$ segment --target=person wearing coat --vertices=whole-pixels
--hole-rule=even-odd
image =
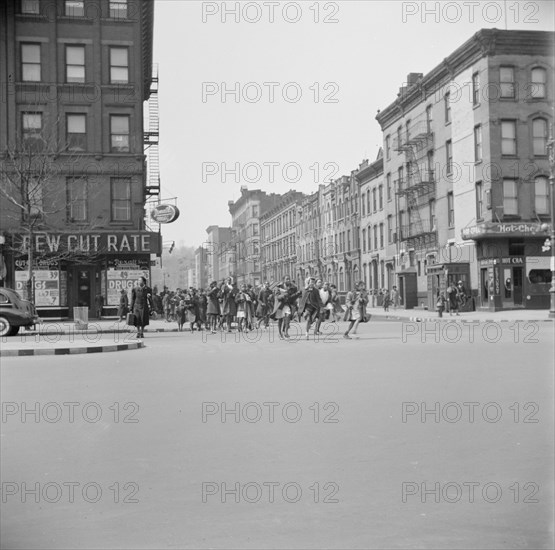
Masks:
[[[129,301],[126,290],[122,289],[120,294],[118,310],[118,314],[120,322],[124,320],[129,310]]]
[[[311,324],[316,321],[323,307],[319,290],[315,285],[315,279],[310,277],[305,280],[305,288],[302,295],[298,312],[299,318],[304,314],[307,323],[306,326],[306,333],[305,338],[309,340],[309,331]]]
[[[231,327],[233,319],[236,317],[237,309],[235,298],[238,292],[236,284],[232,282],[231,277],[228,277],[225,281],[220,290],[222,299],[222,315],[226,323],[228,332],[231,332]]]
[[[356,334],[359,323],[362,321],[366,322],[366,309],[368,302],[368,295],[364,287],[364,283],[361,281],[356,286],[354,291],[350,291],[347,295],[346,300],[347,311],[346,311],[344,320],[349,321],[349,326],[347,330],[344,334],[344,338],[350,339],[349,333],[354,326],[353,334]]]
[[[134,316],[134,326],[137,327],[137,338],[144,338],[144,327],[149,324],[150,312],[153,308],[152,299],[152,294],[151,290],[147,285],[146,277],[140,277],[138,285],[134,287],[132,291],[131,310]]]
[[[207,319],[209,324],[209,328],[212,334],[215,334],[218,321],[218,317],[220,316],[220,308],[219,295],[220,291],[215,280],[210,285],[210,287],[207,292]]]
[[[267,280],[263,286],[258,293],[256,315],[258,319],[257,329],[263,322],[266,329],[269,327],[269,317],[272,307],[273,300],[273,296],[272,292],[270,288],[270,284]]]

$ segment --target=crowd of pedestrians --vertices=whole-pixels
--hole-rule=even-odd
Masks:
[[[349,322],[343,338],[350,339],[349,333],[356,334],[359,323],[367,321],[366,307],[368,303],[368,294],[361,281],[346,297],[346,309],[342,307],[336,285],[311,277],[306,279],[301,289],[288,277],[284,277],[281,283],[272,285],[268,282],[254,286],[250,284],[237,285],[230,276],[219,283],[214,280],[207,289],[178,289],[174,291],[166,289],[159,294],[149,289],[144,279],[133,289],[130,304],[126,292],[122,291],[118,313],[121,322],[129,311],[132,315],[130,323],[137,327],[139,339],[144,337],[144,328],[153,316],[162,318],[169,323],[177,323],[179,332],[187,328],[192,332],[204,330],[214,334],[220,331],[233,331],[246,332],[263,329],[268,331],[271,321],[276,322],[280,339],[289,339],[291,322],[298,321],[304,329],[303,337],[308,339],[311,329],[315,335],[321,334],[322,322],[337,323],[342,320]]]

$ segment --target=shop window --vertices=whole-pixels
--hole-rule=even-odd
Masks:
[[[525,247],[524,240],[518,239],[509,239],[508,246],[509,256],[524,256],[525,252]]]
[[[550,284],[552,280],[552,272],[548,269],[536,269],[530,271],[528,275],[529,282],[532,284],[546,284],[546,283]]]

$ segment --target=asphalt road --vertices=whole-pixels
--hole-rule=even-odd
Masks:
[[[321,340],[283,342],[266,332],[241,338],[185,333],[148,334],[144,350],[90,355],[1,359],[2,436],[2,489],[1,548],[427,548],[553,548],[553,328],[551,324],[451,325],[447,326],[373,321],[360,329],[360,338],[347,341],[337,337],[330,326]]]

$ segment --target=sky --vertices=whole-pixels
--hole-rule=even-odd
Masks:
[[[427,73],[481,28],[536,30],[554,30],[554,1],[466,1],[418,2],[365,0],[354,1],[240,2],[204,2],[189,0],[155,0],[154,59],[159,69],[161,199],[176,199],[181,213],[177,221],[162,226],[163,242],[176,241],[177,246],[200,246],[206,239],[206,228],[211,225],[231,226],[228,202],[239,199],[241,186],[282,194],[290,189],[310,193],[331,179],[350,174],[364,159],[375,160],[383,137],[375,117],[378,111],[392,103],[409,72]]]

